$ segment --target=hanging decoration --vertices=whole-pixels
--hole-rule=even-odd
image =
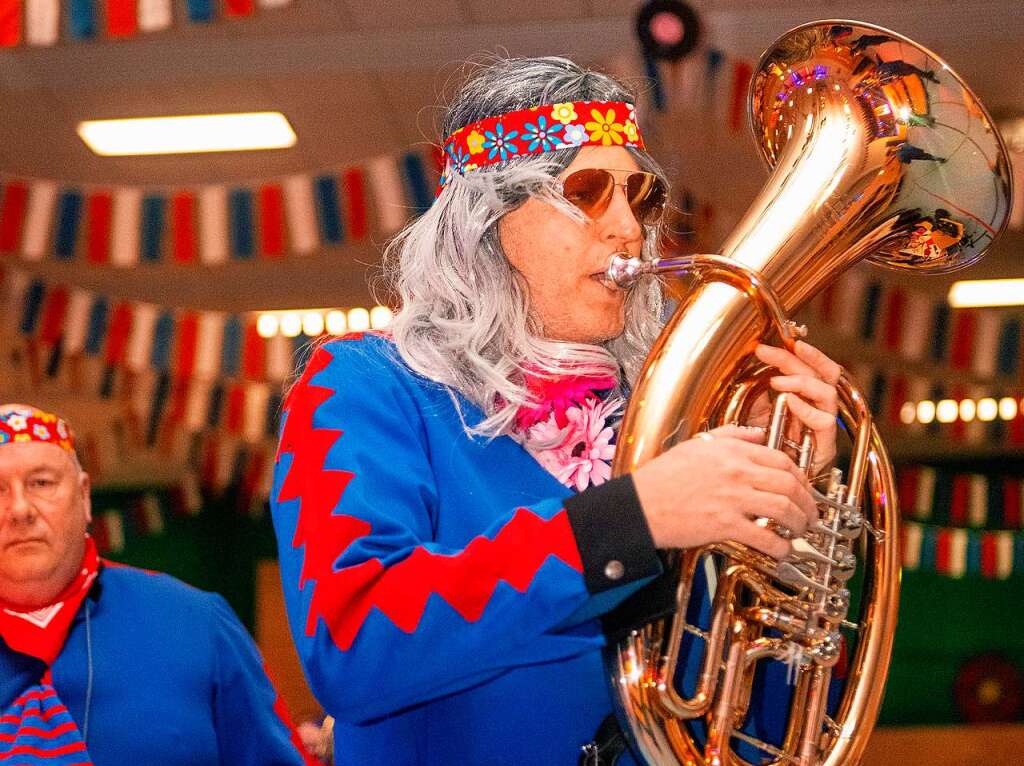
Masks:
[[[659,63],[677,64],[695,49],[701,37],[701,25],[698,15],[690,6],[679,0],[649,0],[637,11],[636,28],[645,73],[653,85],[652,98],[656,111],[664,111],[666,104],[666,91],[659,67]]]
[[[960,665],[954,682],[953,696],[961,718],[970,724],[1013,723],[1024,719],[1024,675],[1019,664],[1001,651],[986,651],[970,657]]]
[[[299,365],[304,351],[323,331],[334,334],[386,326],[373,318],[391,315],[384,309],[353,309],[347,312],[320,312],[314,317],[295,312],[279,317],[254,312],[235,314],[170,307],[115,298],[81,288],[49,283],[15,267],[0,267],[0,317],[10,335],[23,340],[26,371],[33,381],[61,381],[74,391],[90,393],[109,400],[131,399],[140,418],[136,428],[141,441],[154,445],[168,426],[191,433],[207,426],[225,425],[252,441],[273,428],[264,406]],[[864,392],[879,424],[906,434],[940,435],[951,443],[1024,445],[1024,403],[1019,384],[949,382],[948,367],[920,375],[899,365],[856,361],[847,367]],[[852,327],[877,315],[881,292],[870,290],[862,313],[836,314],[842,326]],[[996,369],[1016,370],[1017,326],[1015,319],[1007,325],[1015,353],[1000,353]],[[955,348],[986,348],[975,338],[974,343]]]
[[[141,34],[163,31],[176,26],[205,25],[224,20],[248,18],[260,12],[289,5],[293,0],[186,0],[180,3],[173,0],[0,0],[0,48],[53,46],[60,42],[129,39]]]
[[[954,445],[1024,447],[1024,388],[1005,388],[973,384],[950,383],[941,372],[933,377],[908,373],[891,364],[882,366],[860,362],[845,366],[865,395],[876,422],[890,434],[911,437],[939,438],[942,443]]]
[[[671,100],[676,105],[695,110],[709,121],[716,118],[723,103],[728,104],[726,123],[736,131],[741,127],[748,87],[755,66],[750,60],[734,57],[718,47],[698,47],[702,36],[702,27],[699,17],[688,5],[677,0],[652,0],[642,6],[637,16],[636,24],[643,67],[653,86],[652,97],[656,111],[665,112]]]
[[[138,460],[167,462],[184,467],[183,478],[155,503],[150,493],[140,493],[136,501],[117,509],[95,509],[92,530],[102,552],[118,552],[133,538],[161,533],[170,516],[194,516],[202,506],[202,492],[218,498],[230,497],[238,513],[257,515],[263,512],[270,491],[276,436],[284,386],[280,384],[247,384],[236,380],[196,381],[171,381],[170,392],[187,394],[187,419],[182,418],[181,401],[167,400],[166,377],[148,372],[120,374],[117,395],[121,408],[96,431],[77,431],[76,452],[95,483],[102,484],[106,477]],[[0,373],[16,378],[23,372],[19,367],[25,360],[27,349],[14,349],[0,357]],[[67,379],[53,381],[73,390]]]
[[[301,320],[293,333],[261,335],[260,315],[255,312],[238,314],[177,308],[113,298],[81,288],[49,284],[20,269],[0,266],[0,334],[22,340],[17,355],[34,389],[47,382],[64,386],[68,390],[126,404],[125,426],[131,444],[157,447],[171,453],[189,434],[216,427],[250,445],[275,436],[283,385],[303,363],[312,344],[327,330],[341,331],[320,320],[310,335],[304,334],[313,323]],[[368,330],[375,318],[390,319],[389,311],[354,309],[347,316],[364,319]],[[360,331],[353,320],[346,329]]]
[[[248,443],[221,429],[208,429],[191,436],[188,463],[191,471],[196,475],[200,489],[214,497],[230,497],[238,513],[256,516],[263,514],[272,488],[276,443],[276,433],[270,438],[256,444]]]
[[[158,490],[149,489],[130,493],[124,498],[120,498],[117,507],[95,507],[90,532],[101,554],[117,554],[137,539],[155,536],[163,533],[173,518],[195,517],[202,510],[202,498],[197,477],[193,472],[187,471],[176,485]]]
[[[102,396],[109,397],[120,372],[138,374],[145,372],[167,373],[177,380],[235,378],[255,382],[287,380],[294,368],[293,354],[312,339],[300,331],[294,338],[279,334],[263,339],[257,329],[258,316],[253,313],[228,314],[223,312],[173,308],[144,302],[117,299],[82,288],[50,284],[20,269],[0,266],[1,286],[4,296],[3,317],[12,333],[27,340],[38,363],[37,369],[52,378],[66,373],[73,378],[82,377],[87,371],[71,369],[78,360],[89,359],[98,363],[98,379],[94,388]]]
[[[845,335],[860,338],[863,342],[877,346],[881,351],[898,355],[908,360],[939,365],[982,381],[997,379],[1016,380],[1020,373],[1022,327],[1021,316],[1017,313],[987,309],[952,309],[946,300],[901,287],[885,285],[855,269],[846,273],[827,288],[815,300],[816,319]]]
[[[701,38],[701,25],[699,17],[692,7],[680,0],[648,0],[638,11],[636,19],[636,30],[644,55],[656,61],[677,61],[688,55],[695,49]]]
[[[1024,478],[1017,476],[954,471],[926,465],[903,465],[897,471],[899,503],[903,515],[907,520],[957,527],[994,528],[1024,532]]]
[[[1024,576],[1024,533],[1018,530],[980,530],[905,522],[901,526],[902,563],[904,571],[915,571],[957,578],[972,576],[1001,580]]]
[[[120,268],[163,263],[202,267],[257,260],[273,260],[367,240],[372,231],[386,237],[404,226],[410,217],[429,207],[437,176],[433,151],[416,150],[397,155],[383,155],[358,166],[237,185],[209,185],[200,187],[154,188],[87,185],[0,176],[0,255],[18,255],[29,262],[46,259]]]

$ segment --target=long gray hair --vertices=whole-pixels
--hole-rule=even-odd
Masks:
[[[511,433],[517,407],[531,401],[524,379],[524,370],[553,375],[622,375],[632,383],[659,329],[662,300],[660,284],[650,279],[630,291],[626,301],[625,327],[622,335],[599,346],[546,340],[538,318],[531,313],[527,283],[504,256],[497,232],[497,220],[534,195],[578,222],[587,219],[558,192],[553,179],[573,161],[579,148],[567,148],[540,155],[519,157],[461,175],[454,172],[431,207],[396,236],[385,249],[385,275],[402,302],[392,326],[399,355],[412,369],[460,394],[483,410],[485,417],[480,423],[468,424],[459,408],[467,433],[489,437]],[[635,101],[635,94],[609,76],[583,68],[564,58],[503,58],[481,67],[454,98],[443,121],[443,137],[482,118],[539,105],[585,100]],[[656,253],[657,227],[646,227],[643,257],[652,259]],[[629,149],[641,168],[665,176],[659,166],[645,153]]]

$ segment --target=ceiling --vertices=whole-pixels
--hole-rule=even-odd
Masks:
[[[294,0],[292,5],[245,20],[144,35],[125,41],[64,44],[51,49],[0,51],[0,172],[100,184],[178,185],[240,181],[337,166],[435,139],[434,121],[466,58],[500,50],[517,55],[560,54],[629,74],[639,74],[631,16],[639,3],[632,0],[580,0],[568,3],[534,0],[500,3],[483,0]],[[855,18],[891,27],[939,52],[972,85],[993,114],[1024,114],[1024,19],[1018,0],[968,0],[964,2],[828,3],[708,0],[694,3],[707,25],[706,42],[735,57],[754,59],[770,41],[790,27],[817,17]],[[367,273],[379,259],[379,242],[289,259],[263,268],[236,264],[205,270],[146,265],[127,273],[75,264],[41,264],[31,269],[94,289],[169,304],[234,310],[358,304],[368,302]],[[92,155],[75,135],[75,124],[82,119],[265,109],[283,110],[300,137],[295,148],[268,152],[150,158],[100,158]],[[721,196],[726,210],[753,197],[763,177],[743,134],[725,138],[713,148],[734,172],[710,185],[707,194]],[[701,188],[700,167],[685,156],[703,144],[694,133],[707,127],[672,109],[659,120],[658,140],[670,164],[678,165],[688,186]],[[1009,237],[986,269],[1024,277],[1015,255],[1022,241]]]

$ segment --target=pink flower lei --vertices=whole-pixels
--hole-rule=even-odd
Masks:
[[[611,477],[610,461],[614,456],[615,429],[608,422],[619,413],[625,401],[615,395],[603,399],[598,392],[610,391],[618,385],[615,376],[566,376],[558,378],[529,376],[526,384],[536,400],[535,404],[521,406],[516,415],[516,431],[523,436],[524,446],[537,461],[563,484],[581,491],[591,485],[600,485]]]

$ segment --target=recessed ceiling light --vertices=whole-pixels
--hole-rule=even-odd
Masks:
[[[85,121],[77,126],[77,133],[92,151],[101,156],[121,156],[263,150],[292,147],[298,138],[285,116],[279,112],[244,113],[178,116]]]
[[[949,304],[954,308],[1007,306],[1024,305],[1024,279],[994,279],[992,280],[981,280],[959,281],[954,283],[949,290],[948,297]]]

